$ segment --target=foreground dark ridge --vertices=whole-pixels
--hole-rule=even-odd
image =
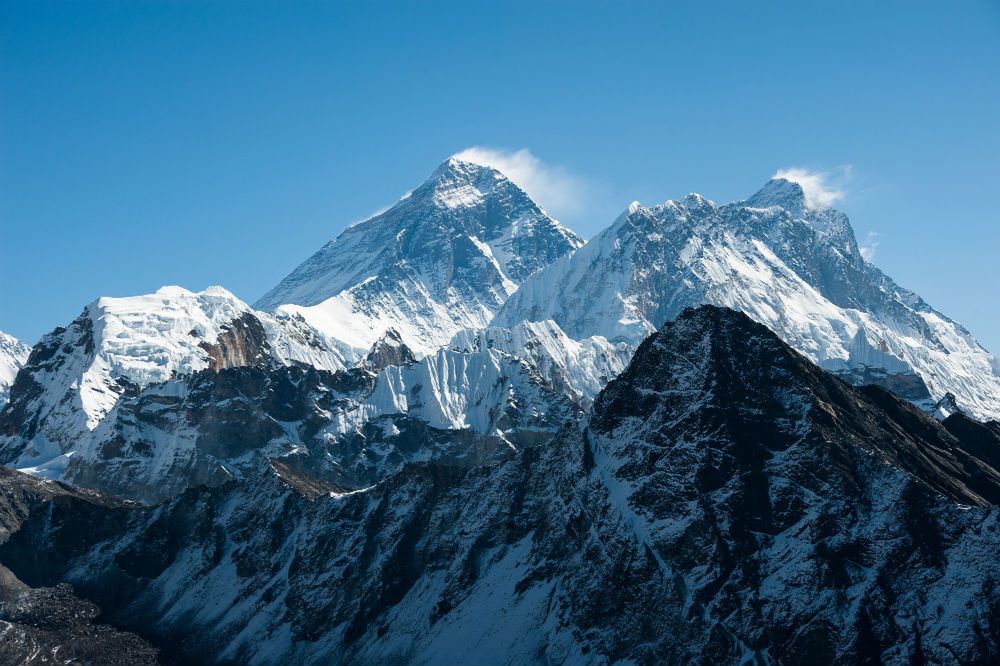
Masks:
[[[29,550],[6,550],[0,569],[0,665],[45,664],[102,664],[126,666],[141,666],[159,663],[157,650],[136,635],[120,631],[98,621],[100,609],[92,603],[80,599],[67,584],[29,587],[5,565],[13,566],[26,580],[35,580],[47,566],[44,556]],[[31,514],[41,508],[53,517],[50,525],[63,523],[62,513],[66,512],[67,528],[45,536],[53,549],[72,551],[117,533],[117,522],[126,516],[135,506],[96,493],[47,482],[0,467],[0,541],[6,541],[12,534],[19,535],[22,528],[30,530]]]
[[[629,659],[636,663],[878,663],[989,663],[1000,659],[1000,539],[994,506],[1000,496],[1000,428],[954,415],[941,424],[883,389],[851,387],[816,368],[760,325],[728,309],[692,308],[643,342],[627,370],[600,394],[586,423],[568,423],[551,444],[526,448],[509,460],[475,466],[415,462],[371,488],[344,494],[285,467],[266,466],[247,482],[193,490],[155,508],[140,508],[73,491],[31,494],[0,548],[0,562],[32,588],[70,582],[120,629],[133,631],[161,646],[167,660],[250,663],[599,664]],[[0,479],[6,496],[38,481],[10,472]]]

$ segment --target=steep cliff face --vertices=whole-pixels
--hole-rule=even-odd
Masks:
[[[191,490],[157,507],[118,506],[96,497],[74,494],[57,513],[38,503],[0,548],[0,563],[33,585],[70,581],[120,628],[140,631],[176,658],[255,663],[541,663],[572,664],[696,662],[717,663],[986,663],[1000,658],[1000,567],[995,503],[1000,499],[1000,427],[955,415],[941,423],[880,387],[856,389],[826,374],[746,315],[708,306],[683,313],[640,345],[630,365],[599,394],[586,421],[566,423],[554,441],[486,461],[412,461],[367,488],[343,489],[281,461],[212,489]],[[101,528],[72,539],[78,514]],[[26,478],[8,474],[0,482],[15,488]],[[31,568],[26,552],[46,566]]]

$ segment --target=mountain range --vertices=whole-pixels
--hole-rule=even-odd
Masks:
[[[632,204],[610,227],[585,244],[495,168],[451,158],[393,207],[345,230],[251,306],[218,286],[198,292],[167,286],[148,296],[99,299],[30,348],[0,335],[0,389],[10,387],[0,420],[0,577],[0,664],[65,657],[87,663],[556,663],[989,663],[1000,659],[1000,567],[995,507],[1000,499],[1000,365],[964,328],[894,282],[861,255],[847,216],[812,204],[794,181],[775,179],[744,201],[720,205],[694,194],[653,207]]]

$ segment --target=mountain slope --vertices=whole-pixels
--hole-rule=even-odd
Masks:
[[[59,512],[36,502],[21,525],[0,547],[0,562],[32,586],[71,580],[80,592],[101,605],[109,622],[141,632],[178,659],[272,663],[556,664],[657,663],[988,663],[1000,659],[1000,537],[994,504],[1000,499],[1000,428],[953,415],[942,424],[882,388],[853,388],[817,368],[760,325],[733,311],[707,307],[687,311],[641,344],[628,368],[597,397],[587,423],[565,427],[554,444],[527,448],[507,460],[475,467],[413,462],[374,486],[350,493],[327,487],[287,468],[265,467],[255,477],[208,490],[193,490],[156,508],[133,508],[126,516],[96,499],[68,498]],[[82,514],[111,531],[69,531]],[[13,493],[23,481],[15,476],[0,479]]]
[[[504,306],[492,324],[509,327],[521,321],[554,320],[570,337],[578,339],[598,335],[634,346],[661,323],[670,320],[688,306],[710,303],[739,309],[772,329],[785,341],[826,368],[856,383],[879,383],[928,408],[950,392],[961,407],[979,418],[1000,418],[1000,362],[984,350],[963,327],[938,313],[912,292],[901,288],[861,256],[847,217],[832,209],[809,209],[800,186],[778,178],[748,200],[719,206],[695,194],[648,209],[634,203],[613,225],[575,252],[530,277]]]
[[[224,289],[215,286],[197,294],[178,287],[164,287],[154,294],[127,298],[102,298],[88,305],[77,319],[65,328],[58,328],[37,343],[11,389],[10,400],[0,413],[0,450],[4,462],[34,468],[38,473],[58,478],[72,457],[125,396],[136,396],[147,387],[202,371],[269,364],[309,366],[333,371],[345,367],[345,353],[299,319],[258,313]]]
[[[16,338],[0,331],[0,408],[5,403],[8,397],[10,388],[14,381],[18,370],[27,360],[30,350],[29,346]]]
[[[6,567],[0,564],[0,664],[14,666],[30,664],[93,664],[97,666],[145,666],[159,663],[157,651],[137,636],[118,631],[98,620],[99,608],[75,595],[69,585],[61,584],[54,587],[30,587],[18,578]],[[108,525],[121,518],[127,505],[89,493],[47,483],[0,467],[0,485],[4,490],[0,503],[0,545],[21,528],[39,506],[68,508],[75,520],[64,526],[65,533],[58,538],[64,544],[79,540],[81,534],[100,537],[109,535]],[[39,562],[32,554],[26,561]]]
[[[498,347],[441,350],[417,361],[393,332],[378,341],[368,355],[350,369],[338,368],[339,361],[303,322],[255,312],[221,291],[206,295],[162,289],[157,295],[137,299],[138,304],[167,299],[149,312],[137,309],[136,299],[97,302],[98,316],[83,315],[66,330],[58,330],[39,344],[15,386],[9,406],[0,413],[0,462],[45,478],[64,481],[144,502],[161,502],[195,485],[218,485],[256,470],[264,459],[279,459],[341,488],[361,488],[384,479],[410,461],[432,459],[481,463],[549,438],[566,421],[578,418],[579,406],[553,386],[553,378],[541,377],[532,363]],[[88,391],[104,401],[88,399]]]
[[[483,327],[527,275],[583,244],[574,234],[544,213],[523,191],[494,169],[451,158],[440,166],[423,184],[385,212],[350,227],[297,268],[255,305],[261,309],[297,313],[323,332],[364,351],[390,328],[399,332],[407,345],[423,356],[444,345],[459,329]]]

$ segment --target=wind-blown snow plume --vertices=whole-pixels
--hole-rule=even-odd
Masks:
[[[580,209],[584,189],[581,180],[562,167],[546,164],[525,147],[513,152],[488,147],[474,146],[455,154],[454,158],[498,170],[527,193],[534,200],[553,214],[560,215],[573,212]]]
[[[880,234],[878,232],[870,231],[867,234],[865,242],[859,246],[859,250],[862,256],[866,261],[870,262],[874,261],[877,249],[880,243],[879,238]]]
[[[772,178],[779,178],[794,182],[801,186],[805,195],[805,204],[812,209],[822,209],[829,208],[845,197],[845,192],[842,187],[834,184],[832,175],[827,172],[810,171],[802,168],[793,167],[785,169],[779,169]],[[845,170],[845,175],[849,172],[849,168]]]

